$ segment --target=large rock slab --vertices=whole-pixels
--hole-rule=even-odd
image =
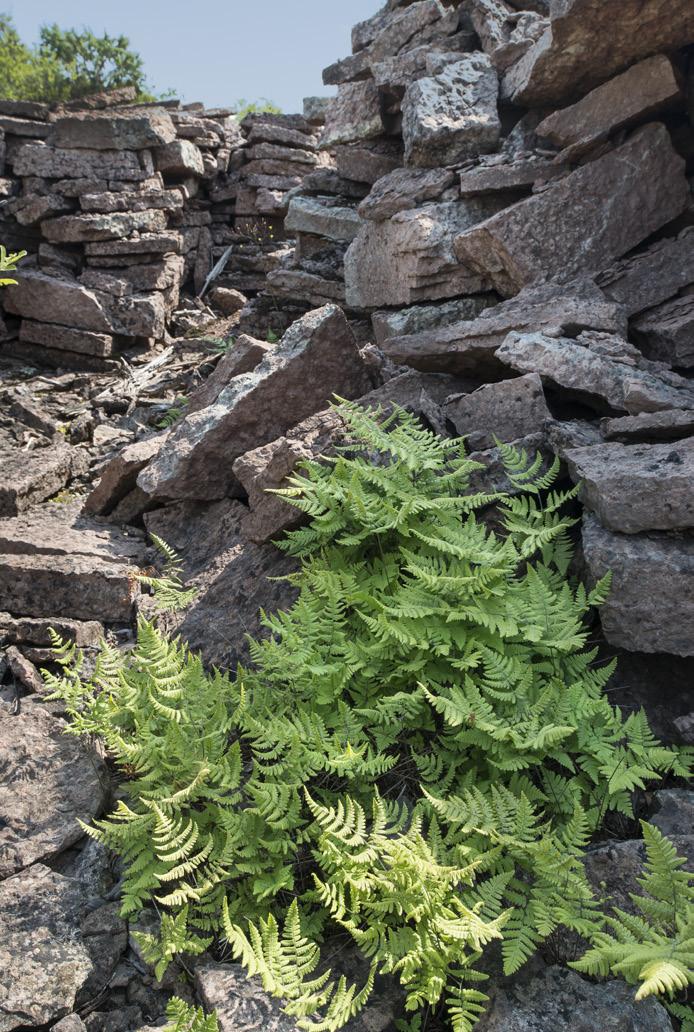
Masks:
[[[231,669],[248,659],[247,634],[258,638],[262,633],[259,610],[271,613],[288,607],[296,598],[296,591],[283,580],[274,580],[295,571],[296,563],[271,545],[259,546],[248,541],[241,530],[248,508],[237,500],[224,499],[214,503],[178,502],[147,514],[145,520],[147,528],[167,541],[184,558],[183,575],[186,584],[197,590],[197,597],[185,611],[171,615],[172,627],[195,650],[199,652],[208,666]]]
[[[124,923],[117,915],[117,904],[94,905],[77,879],[64,877],[40,863],[0,883],[0,1032],[10,1032],[14,1029],[48,1025],[73,1012],[75,1006],[89,1001],[104,990],[128,941]]]
[[[108,790],[108,777],[103,763],[94,751],[87,748],[76,738],[65,734],[65,725],[39,703],[29,699],[23,699],[19,713],[13,716],[5,706],[0,711],[0,768],[3,772],[0,788],[0,878],[4,878],[36,862],[59,854],[80,839],[83,833],[78,821],[88,822],[100,813],[106,801]]]
[[[468,450],[475,451],[494,447],[495,439],[505,442],[514,441],[543,431],[545,423],[552,417],[546,404],[541,379],[535,372],[517,378],[487,385],[472,393],[455,395],[447,399],[444,408],[444,415],[454,427],[456,434],[468,437]]]
[[[489,280],[458,261],[453,250],[454,239],[463,230],[480,222],[500,207],[495,201],[480,199],[463,202],[456,201],[426,204],[414,210],[399,212],[388,221],[365,223],[345,255],[346,303],[356,308],[409,305],[419,301],[440,299],[463,294],[478,293],[489,288]]]
[[[55,179],[111,180],[140,181],[148,177],[148,173],[141,167],[137,153],[123,151],[77,150],[50,147],[36,143],[28,143],[19,148],[9,161],[16,176],[38,176]]]
[[[587,331],[574,340],[537,333],[510,333],[500,348],[495,353],[497,359],[519,372],[538,372],[544,381],[559,387],[568,394],[602,411],[610,409],[634,414],[677,408],[691,410],[694,406],[694,393],[688,381],[641,357],[637,349],[615,336]]]
[[[549,115],[537,126],[536,133],[560,147],[570,147],[571,158],[574,159],[618,130],[641,121],[674,104],[682,97],[681,84],[670,59],[661,53],[635,65],[622,74],[592,91],[575,104]]]
[[[536,966],[529,965],[512,979],[505,979],[498,985],[491,985],[491,1002],[476,1027],[481,1032],[590,1032],[609,1032],[670,1032],[671,1024],[667,1011],[654,997],[640,1003],[634,1000],[634,988],[621,981],[610,980],[600,984],[592,983],[566,968],[555,966],[538,971]]]
[[[372,80],[341,84],[338,88],[338,94],[331,101],[326,112],[326,119],[320,143],[322,148],[328,149],[335,145],[367,140],[381,135],[383,128],[378,92]]]
[[[327,204],[319,198],[295,197],[290,202],[287,216],[284,223],[286,231],[311,234],[338,241],[352,241],[357,234],[361,220],[356,210],[352,208]]]
[[[694,527],[694,437],[682,441],[659,444],[636,444],[606,443],[584,448],[568,449],[564,456],[573,480],[581,483],[581,497],[586,506],[597,514],[604,527],[623,533],[633,534],[646,530],[679,530]]]
[[[275,345],[257,339],[246,334],[240,334],[225,354],[221,357],[214,370],[201,386],[190,396],[186,412],[195,412],[215,403],[221,392],[237,376],[254,370],[273,349]]]
[[[497,109],[498,85],[497,75],[486,55],[475,53],[463,56],[461,60],[446,64],[435,74],[418,79],[407,86],[402,102],[402,129],[405,146],[406,164],[422,167],[434,167],[454,163],[495,149],[499,141],[501,125]]]
[[[234,459],[245,452],[279,436],[288,428],[327,404],[334,393],[351,399],[362,394],[370,387],[365,367],[359,355],[354,337],[341,310],[334,305],[327,305],[306,315],[291,326],[277,346],[254,371],[237,376],[218,396],[214,405],[185,417],[167,441],[167,446],[138,477],[138,485],[151,496],[163,498],[220,499],[236,490],[238,486],[231,468]]]
[[[632,323],[634,338],[646,356],[651,359],[665,362],[673,367],[694,368],[694,291],[666,302],[640,314]]]
[[[38,322],[24,318],[21,323],[19,333],[19,341],[60,350],[100,357],[110,357],[114,351],[114,340],[112,335],[67,327],[48,323]]]
[[[640,59],[659,52],[674,50],[694,42],[694,10],[688,0],[616,0],[607,4],[602,0],[552,0],[550,26],[528,52],[507,71],[503,84],[503,94],[515,103],[527,106],[551,105],[578,97]]]
[[[188,140],[176,140],[156,149],[154,155],[155,164],[158,171],[167,176],[176,176],[183,177],[192,176],[200,178],[204,176],[205,170],[201,151],[195,144]]]
[[[162,337],[165,328],[166,305],[164,297],[159,293],[154,293],[117,297],[102,291],[87,289],[78,281],[51,276],[29,269],[21,276],[16,285],[8,288],[3,297],[4,308],[8,312],[51,324],[88,330],[100,334],[118,334],[130,337]],[[87,247],[113,247],[118,243],[129,245],[130,241],[107,241],[102,243],[88,244]],[[137,241],[132,241],[133,250],[137,249]]]
[[[676,440],[694,435],[694,411],[672,409],[653,413],[644,413],[637,415],[603,419],[600,426],[601,433],[604,439],[621,441],[627,443],[667,440]]]
[[[419,305],[398,309],[373,312],[371,319],[376,343],[380,346],[391,337],[407,335],[430,329],[439,329],[447,325],[473,319],[495,304],[496,296],[492,294],[483,294],[474,296],[452,300],[430,305]]]
[[[382,221],[390,218],[398,212],[414,208],[428,201],[437,200],[445,190],[453,184],[455,177],[451,170],[442,168],[416,169],[395,169],[376,181],[368,195],[357,208],[360,217],[373,221]]]
[[[606,295],[623,306],[629,317],[656,306],[672,297],[680,290],[694,283],[694,227],[687,227],[677,237],[661,240],[634,256],[623,260],[598,275],[597,282]]]
[[[443,326],[434,320],[420,327],[404,326],[402,335],[394,334],[380,342],[385,354],[396,363],[405,364],[427,371],[466,373],[477,371],[498,373],[500,364],[495,353],[511,331],[540,329],[552,335],[575,333],[585,328],[626,333],[626,320],[618,305],[607,301],[592,282],[585,280],[560,288],[552,284],[524,290],[515,298],[484,310],[480,314],[465,313],[462,319],[447,319]],[[531,365],[521,372],[531,372],[535,368]]]
[[[150,108],[134,112],[123,111],[103,113],[89,112],[74,113],[57,118],[52,127],[51,142],[58,148],[73,148],[101,150],[139,150],[168,144],[176,140],[176,129],[170,116],[164,109]]]
[[[674,150],[666,128],[656,122],[637,131],[624,145],[552,183],[541,192],[515,204],[456,238],[455,255],[464,263],[491,279],[496,289],[507,296],[517,293],[525,285],[555,277],[566,279],[580,273],[597,271],[630,250],[683,211],[690,197],[682,159]]]
[[[0,441],[0,456],[2,460],[2,481],[0,485],[0,517],[14,516],[56,493],[68,483],[71,477],[76,453],[69,445],[57,439],[50,447],[27,451],[6,447]]]
[[[133,614],[133,605],[139,592],[132,567],[109,562],[95,557],[41,554],[0,554],[0,596],[3,601],[3,607],[13,614],[39,617],[64,616],[84,620],[102,620],[108,623],[129,623]]]
[[[71,215],[45,220],[41,223],[41,231],[46,240],[53,243],[76,243],[125,238],[135,232],[153,232],[164,231],[167,226],[167,217],[164,211],[157,210],[144,210],[121,212]]]
[[[655,532],[642,535],[617,534],[603,527],[595,515],[585,514],[582,535],[584,560],[591,580],[595,581],[611,570],[613,577],[610,595],[600,614],[603,631],[608,642],[633,652],[666,653],[682,656],[694,656],[694,538]]]

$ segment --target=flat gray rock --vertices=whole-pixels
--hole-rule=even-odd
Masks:
[[[101,992],[107,984],[126,945],[127,939],[124,922],[117,916],[117,904],[103,904],[86,896],[79,881],[64,877],[40,863],[0,882],[0,1032],[52,1023],[72,1013],[76,1004],[86,1003]]]
[[[5,705],[0,712],[0,878],[8,876],[40,860],[48,859],[62,852],[84,836],[78,820],[88,822],[100,812],[107,798],[108,780],[103,762],[94,751],[85,747],[77,738],[65,734],[65,724],[50,713],[40,702],[24,698],[18,714],[13,716]]]
[[[600,619],[607,642],[633,652],[652,653],[668,653],[678,656],[694,656],[694,538],[655,532],[641,535],[617,534],[603,527],[595,516],[586,512],[583,523],[583,552],[590,579],[595,581],[610,571],[613,575],[612,588],[606,604],[600,609]]]
[[[188,498],[209,500],[223,498],[238,488],[232,470],[233,461],[241,454],[279,436],[288,428],[327,404],[334,394],[349,398],[360,396],[370,386],[366,368],[360,357],[354,337],[343,313],[334,305],[327,305],[308,314],[293,324],[279,343],[253,371],[235,377],[217,397],[214,404],[185,417],[169,437],[166,446],[137,477],[138,486],[153,497],[175,499]]]
[[[570,149],[571,160],[574,160],[597,143],[607,138],[618,130],[644,120],[681,100],[682,90],[672,62],[667,56],[661,54],[649,58],[631,67],[625,72],[592,91],[575,104],[549,115],[537,127],[537,136],[546,138],[556,145]]]
[[[543,431],[545,423],[551,416],[546,404],[541,379],[535,372],[524,376],[487,385],[472,393],[450,396],[444,406],[444,413],[459,436],[467,436],[470,450],[475,451],[494,447],[494,437],[506,443]]]
[[[591,983],[567,968],[549,967],[540,973],[520,974],[491,991],[492,1001],[476,1027],[481,1032],[585,1032],[655,1032],[671,1032],[672,1026],[666,1009],[653,998],[637,1003],[634,999],[634,989],[622,981],[610,980],[601,984]]]
[[[634,346],[615,335],[586,331],[575,340],[538,333],[511,332],[495,353],[497,359],[519,372],[538,372],[542,379],[560,388],[569,395],[590,404],[599,411],[612,410],[636,414],[661,410],[694,408],[694,393],[689,381],[644,358]]]
[[[457,261],[453,247],[454,239],[463,230],[480,222],[500,208],[496,200],[484,198],[460,202],[428,203],[416,209],[399,212],[387,221],[364,223],[345,256],[346,302],[355,309],[410,305],[419,301],[437,300],[459,295],[474,294],[489,289],[490,280]]]
[[[675,152],[665,125],[653,123],[636,131],[623,145],[549,184],[541,192],[521,201],[456,237],[455,250],[459,260],[491,279],[495,288],[506,296],[515,295],[523,286],[557,277],[569,279],[578,274],[596,272],[623,255],[680,214],[690,198],[682,158]],[[590,198],[601,198],[601,203],[585,203]]]
[[[633,534],[646,530],[682,530],[694,527],[694,436],[681,441],[658,444],[624,444],[612,442],[566,451],[565,458],[573,481],[581,483],[581,494],[584,504],[599,517],[604,527],[623,533]]]

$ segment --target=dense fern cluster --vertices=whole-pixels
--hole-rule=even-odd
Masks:
[[[101,735],[115,759],[130,775],[129,802],[87,831],[120,853],[125,862],[124,913],[133,913],[153,899],[163,914],[161,937],[143,937],[143,947],[160,974],[176,952],[201,952],[219,935],[305,1029],[335,1030],[365,1004],[376,971],[398,976],[412,1012],[446,1000],[454,1032],[469,1030],[485,1006],[479,960],[490,943],[501,942],[505,970],[512,974],[561,926],[592,938],[601,921],[580,857],[609,810],[632,815],[632,792],[668,772],[686,774],[683,757],[655,741],[642,712],[624,719],[603,692],[612,672],[587,645],[589,610],[605,600],[607,579],[588,592],[566,578],[571,558],[565,505],[575,493],[553,490],[559,464],[543,473],[540,462],[502,446],[514,494],[470,494],[469,477],[479,466],[465,457],[463,441],[438,438],[400,410],[387,418],[345,405],[349,440],[338,457],[308,466],[282,494],[311,519],[282,545],[301,561],[298,601],[289,611],[265,618],[270,637],[252,644],[251,663],[233,676],[205,672],[200,660],[143,620],[136,649],[126,656],[104,645],[94,676],[83,678],[75,650],[62,646],[63,675],[53,686],[68,704],[75,733]],[[334,928],[346,930],[373,967],[364,987],[349,985],[321,967],[321,944]]]

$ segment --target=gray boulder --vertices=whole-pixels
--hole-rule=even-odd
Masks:
[[[694,436],[683,441],[658,444],[635,444],[607,443],[567,451],[565,456],[572,478],[581,484],[582,500],[600,519],[603,526],[622,533],[633,534],[646,530],[681,530],[694,527]]]
[[[108,781],[104,765],[93,750],[89,750],[76,738],[65,734],[65,724],[50,713],[40,702],[24,698],[18,715],[11,715],[7,708],[0,709],[0,769],[4,770],[0,790],[0,878],[8,876],[37,861],[50,858],[62,852],[83,836],[78,820],[88,822],[100,813],[107,797]]]
[[[453,63],[446,63],[433,74],[410,83],[406,89],[402,104],[402,129],[405,146],[406,163],[421,167],[433,167],[449,164],[494,150],[499,142],[501,126],[497,109],[498,83],[497,75],[488,58],[482,54],[468,54]],[[436,67],[436,55],[432,55],[433,67]]]
[[[584,560],[591,580],[595,581],[611,570],[613,576],[612,587],[607,603],[599,610],[602,627],[608,642],[633,652],[652,653],[668,653],[680,656],[694,656],[694,538],[653,532],[641,535],[617,534],[603,527],[594,515],[585,514],[582,535]]]
[[[494,287],[508,297],[531,283],[556,277],[568,279],[580,273],[595,272],[627,252],[683,212],[690,196],[682,158],[675,152],[666,128],[655,122],[637,131],[625,144],[560,179],[550,182],[544,190],[506,209],[481,224],[465,231],[455,241],[455,251],[460,261],[492,280]],[[601,198],[601,203],[587,203],[587,198]]]
[[[278,344],[253,371],[237,376],[220,392],[213,405],[185,417],[169,438],[166,446],[138,476],[138,486],[154,498],[219,499],[239,489],[232,469],[233,460],[241,454],[279,436],[288,428],[327,404],[334,393],[349,398],[359,396],[370,386],[366,369],[359,355],[354,337],[341,310],[334,305],[327,305],[308,314],[293,324]]]

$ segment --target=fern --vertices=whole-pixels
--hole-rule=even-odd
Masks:
[[[670,1000],[679,993],[685,993],[694,979],[694,875],[681,870],[686,861],[678,856],[672,843],[653,825],[641,821],[647,857],[644,876],[638,881],[646,895],[632,895],[632,902],[642,916],[636,916],[617,908],[606,922],[610,930],[596,932],[592,939],[592,948],[572,966],[584,973],[594,975],[614,974],[637,986],[636,999],[640,1000],[652,995],[663,996]],[[672,1012],[685,1023],[692,1021],[692,1014],[684,1007],[675,1003]]]
[[[178,997],[174,997],[168,1002],[166,1013],[168,1022],[163,1032],[219,1032],[219,1026],[216,1016],[212,1014],[206,1016],[201,1008],[191,1007]]]
[[[235,954],[305,1029],[336,1031],[365,1004],[376,972],[399,978],[411,1013],[446,1005],[453,1029],[468,1032],[485,1006],[479,958],[500,942],[506,971],[513,973],[558,929],[570,929],[599,945],[602,923],[580,857],[609,810],[632,814],[632,790],[668,774],[687,774],[687,757],[656,742],[642,713],[624,719],[603,692],[615,665],[600,665],[588,643],[588,613],[607,596],[607,579],[590,592],[568,581],[571,520],[563,511],[576,492],[556,489],[557,463],[549,468],[503,445],[515,494],[471,494],[467,484],[477,465],[465,456],[463,441],[439,438],[399,409],[386,414],[343,404],[345,440],[336,457],[301,468],[280,495],[309,517],[308,525],[290,534],[281,546],[300,560],[297,601],[289,611],[264,617],[268,637],[250,644],[251,663],[231,676],[212,670],[154,624],[140,621],[137,647],[125,655],[105,644],[91,676],[74,648],[59,644],[60,673],[49,681],[71,715],[74,733],[100,735],[129,780],[129,798],[88,831],[124,858],[123,907],[132,914],[153,900],[162,914],[161,934],[140,940],[158,974],[179,951],[197,952],[224,936]],[[336,930],[348,935],[372,967],[363,987],[352,985],[326,968],[321,945]],[[161,542],[167,565],[158,584],[159,604],[178,605],[184,590],[177,556]],[[679,953],[644,979],[651,988],[678,984]],[[659,885],[647,916],[661,921],[664,888]]]
[[[197,594],[196,589],[186,589],[181,578],[182,561],[173,548],[152,532],[151,538],[157,550],[164,558],[163,575],[159,577],[141,574],[137,577],[140,583],[151,588],[155,601],[156,609],[161,612],[173,612],[184,609],[193,602]]]

